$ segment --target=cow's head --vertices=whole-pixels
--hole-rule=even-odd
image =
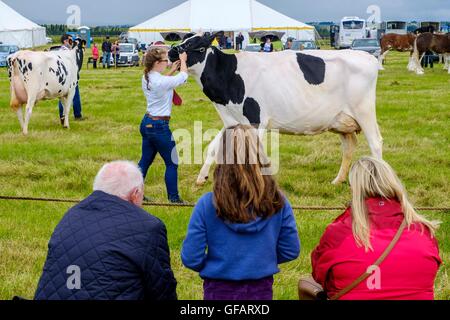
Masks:
[[[172,62],[179,60],[179,55],[184,52],[186,52],[188,57],[187,62],[188,68],[198,63],[203,62],[206,56],[206,51],[211,45],[214,39],[219,36],[223,36],[223,31],[215,33],[209,34],[211,33],[197,34],[188,38],[178,45],[171,48],[168,54],[169,58]]]

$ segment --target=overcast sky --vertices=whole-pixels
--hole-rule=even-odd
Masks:
[[[344,15],[354,15],[367,18],[366,8],[373,3],[381,8],[381,20],[391,20],[446,21],[450,21],[450,0],[258,0],[262,3],[293,18],[304,22],[333,21],[339,21]],[[140,23],[158,14],[181,4],[185,0],[57,0],[42,0],[38,1],[26,0],[2,0],[21,14],[37,23],[66,23],[68,15],[66,11],[69,5],[78,5],[81,9],[81,24],[92,26],[109,24],[114,25],[128,24],[132,25]]]

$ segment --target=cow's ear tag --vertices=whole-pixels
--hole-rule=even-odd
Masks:
[[[152,128],[153,127],[152,124],[148,124],[147,126],[146,124],[146,128]]]

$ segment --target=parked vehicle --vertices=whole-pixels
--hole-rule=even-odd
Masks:
[[[261,51],[261,45],[259,44],[249,44],[245,47],[244,51],[253,52],[257,52]]]
[[[351,49],[353,50],[357,50],[364,51],[369,53],[377,58],[379,57],[381,53],[381,49],[379,41],[376,39],[356,39],[352,42]]]
[[[317,47],[314,41],[304,40],[294,40],[293,42],[292,40],[292,45],[290,49],[291,50],[297,51],[306,50],[312,50],[321,49]]]
[[[365,20],[355,16],[346,17],[342,18],[338,30],[334,30],[338,32],[337,37],[335,34],[335,48],[340,49],[350,48],[353,40],[366,38],[366,22]]]
[[[387,34],[393,33],[398,34],[406,34],[407,32],[407,23],[403,21],[387,21],[382,24],[384,27],[384,33]]]
[[[119,43],[120,54],[119,59],[117,65],[120,66],[138,66],[140,61],[139,53],[135,46],[135,44],[131,43]]]
[[[132,44],[134,45],[136,50],[140,51],[141,49],[141,47],[139,41],[135,38],[128,37],[120,39],[119,43],[123,43]]]
[[[15,52],[19,51],[19,47],[15,45],[0,44],[0,67],[6,67],[7,65],[7,57],[11,54],[15,53]]]
[[[46,41],[48,45],[49,44],[53,43],[53,39],[50,37],[46,37]]]

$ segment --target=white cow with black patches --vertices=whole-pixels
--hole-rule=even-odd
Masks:
[[[71,50],[63,50],[47,52],[20,51],[8,57],[7,61],[11,88],[11,95],[10,106],[17,114],[22,131],[24,135],[28,135],[28,126],[33,109],[38,101],[59,98],[64,108],[64,127],[69,129],[69,113],[73,100],[78,82],[78,73],[81,68],[82,60],[80,53],[82,49],[80,45]],[[26,104],[25,116],[22,111],[22,106]]]
[[[197,34],[170,50],[169,57],[171,61],[177,61],[180,52],[187,52],[189,71],[215,106],[226,128],[239,124],[251,124],[261,129],[277,129],[281,132],[291,134],[313,135],[328,131],[340,134],[343,148],[343,157],[340,170],[333,183],[337,184],[346,181],[352,155],[356,145],[356,133],[363,131],[369,144],[373,157],[382,158],[382,139],[376,119],[376,89],[378,74],[378,60],[366,52],[347,50],[312,50],[297,52],[289,50],[272,53],[241,52],[236,54],[225,54],[210,45],[217,34],[205,35]],[[201,185],[206,181],[222,132],[209,144],[207,157],[196,182]]]

